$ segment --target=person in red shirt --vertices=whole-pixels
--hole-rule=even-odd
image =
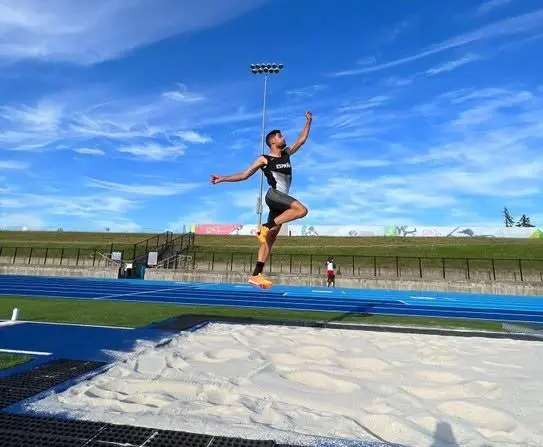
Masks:
[[[330,287],[332,283],[334,288],[335,286],[335,277],[336,265],[335,261],[333,257],[329,257],[325,263],[326,267],[327,277],[327,287]]]

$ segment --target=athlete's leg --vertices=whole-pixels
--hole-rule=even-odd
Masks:
[[[271,252],[273,245],[276,240],[281,227],[281,225],[279,225],[270,230],[266,235],[266,243],[262,243],[259,248],[258,255],[258,261],[265,264],[267,261]]]
[[[274,210],[274,215],[269,218],[267,223],[265,223],[261,228],[258,237],[261,243],[263,244],[267,243],[267,232],[272,229],[279,231],[280,226],[283,224],[306,216],[308,212],[307,208],[298,200],[288,195],[273,189],[270,189],[267,193],[265,199],[270,210]]]
[[[265,236],[265,241],[261,243],[258,252],[257,261],[251,276],[249,279],[249,283],[256,285],[263,288],[271,288],[272,282],[262,276],[262,272],[266,262],[267,262],[272,247],[280,230],[280,226],[268,231]],[[268,218],[268,222],[273,222],[273,220],[282,210],[271,209]]]
[[[288,222],[305,217],[308,213],[307,209],[300,201],[296,200],[291,203],[290,207],[274,219],[273,222],[274,226],[271,228],[274,228]]]

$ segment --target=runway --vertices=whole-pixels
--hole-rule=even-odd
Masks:
[[[278,285],[269,290],[262,290],[247,284],[228,284],[108,279],[0,275],[0,296],[11,296],[78,299],[105,301],[118,301],[148,303],[163,303],[194,306],[215,306],[302,311],[357,313],[374,315],[418,316],[500,321],[504,322],[543,323],[543,296],[525,296],[438,292],[404,291],[373,289],[322,288]]]

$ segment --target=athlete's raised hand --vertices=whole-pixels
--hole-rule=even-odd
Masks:
[[[218,175],[211,175],[210,180],[211,183],[213,184],[217,184],[222,182],[223,181],[223,177]]]
[[[308,111],[307,111],[305,115],[307,120],[310,121],[312,120],[312,112]]]

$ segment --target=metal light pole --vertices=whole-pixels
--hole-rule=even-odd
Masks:
[[[262,124],[261,147],[261,154],[264,154],[265,148],[265,136],[266,114],[267,84],[269,74],[279,74],[283,68],[283,64],[269,63],[263,63],[259,64],[251,64],[250,68],[253,74],[264,74],[263,108],[262,109]],[[263,186],[263,173],[261,170],[259,195],[257,201],[258,226],[260,226],[262,222],[262,218],[263,206],[262,202]]]

